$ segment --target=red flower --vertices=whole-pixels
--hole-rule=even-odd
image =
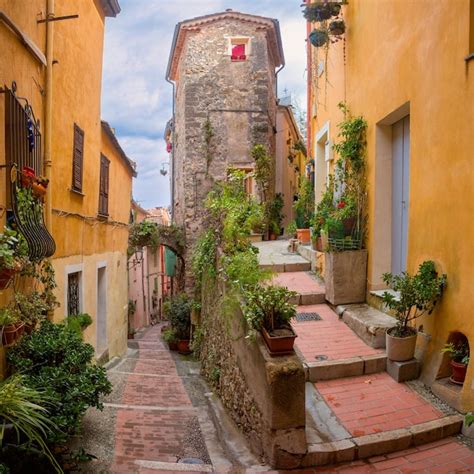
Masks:
[[[337,205],[338,209],[341,209],[345,207],[346,206],[346,202],[344,201],[340,201]]]

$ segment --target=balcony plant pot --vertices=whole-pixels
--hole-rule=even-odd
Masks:
[[[0,270],[0,290],[7,288],[12,278],[16,272],[16,269],[4,268]]]
[[[324,278],[326,290],[326,298],[332,305],[363,303],[366,299],[367,271],[367,264],[368,254],[366,249],[361,250],[349,250],[336,252],[330,251],[324,253],[325,260],[324,267]],[[327,249],[327,245],[323,243],[323,249]]]
[[[33,194],[34,196],[41,199],[45,196],[46,192],[46,187],[40,184],[32,182],[32,188]]]
[[[262,334],[268,348],[269,352],[272,356],[284,355],[293,353],[294,341],[297,336],[291,327],[280,329],[275,330],[277,334],[281,332],[286,334],[278,335],[270,335],[266,328],[262,328]]]
[[[387,358],[394,361],[407,361],[413,359],[415,352],[417,336],[416,331],[413,335],[406,337],[396,337],[389,334],[396,328],[392,328],[386,331],[386,350]]]
[[[2,339],[3,343],[5,346],[9,346],[13,344],[18,338],[18,327],[16,324],[12,324],[7,326],[3,327],[3,335]]]
[[[452,369],[452,374],[450,378],[451,382],[459,385],[463,385],[466,375],[467,369],[467,365],[451,360],[450,362]]]
[[[344,20],[333,20],[329,25],[329,34],[336,36],[340,36],[344,34],[345,32],[345,24]]]
[[[297,238],[301,244],[306,244],[310,243],[311,240],[310,235],[310,230],[309,228],[306,228],[302,229],[297,229]]]
[[[191,353],[190,346],[189,347],[190,341],[190,340],[183,339],[179,339],[177,343],[178,352],[181,354],[186,355]]]

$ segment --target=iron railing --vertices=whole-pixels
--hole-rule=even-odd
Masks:
[[[27,100],[16,95],[16,86],[14,82],[11,89],[6,87],[1,91],[5,97],[5,135],[7,179],[7,188],[10,198],[9,207],[12,211],[15,228],[23,235],[28,245],[29,256],[32,261],[38,261],[54,254],[56,246],[53,238],[46,228],[44,221],[42,198],[35,197],[31,205],[26,207],[19,202],[19,191],[30,186],[21,179],[24,170],[29,168],[37,178],[43,174],[42,142],[39,122],[36,118],[30,105]]]

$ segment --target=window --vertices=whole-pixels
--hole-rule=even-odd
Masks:
[[[246,44],[235,44],[237,45],[233,45],[232,50],[231,60],[234,61],[245,60],[246,58]]]
[[[83,161],[84,139],[84,131],[76,124],[74,124],[74,134],[73,157],[72,184],[72,191],[82,192],[83,174]]]
[[[99,215],[108,216],[108,205],[109,183],[109,172],[110,162],[105,156],[101,154],[100,161],[100,173],[99,196]]]
[[[228,54],[233,62],[238,61],[245,61],[251,53],[251,45],[249,37],[228,37]]]
[[[81,272],[68,273],[67,286],[67,316],[81,314],[80,295],[80,283]]]

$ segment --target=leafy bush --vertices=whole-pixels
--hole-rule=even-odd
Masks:
[[[192,302],[185,293],[174,296],[170,303],[168,311],[168,317],[173,330],[177,338],[181,340],[188,340],[190,337]]]
[[[15,304],[21,314],[20,319],[27,324],[35,324],[39,321],[45,319],[49,308],[42,295],[36,291],[31,292],[33,293],[28,294],[17,292],[14,297]]]
[[[103,408],[100,397],[111,392],[112,387],[107,378],[105,369],[91,363],[95,351],[92,346],[83,342],[78,334],[61,324],[54,324],[45,320],[38,331],[33,332],[30,336],[26,336],[14,347],[8,352],[7,359],[13,371],[24,375],[23,383],[32,389],[45,390],[45,394],[55,403],[50,410],[50,419],[62,432],[48,433],[48,440],[52,442],[65,442],[70,435],[75,433],[80,429],[82,417],[88,407]]]
[[[75,332],[80,335],[82,334],[82,331],[92,324],[93,321],[91,316],[86,313],[80,313],[82,314],[68,316],[65,322],[67,327]]]
[[[298,228],[308,228],[312,219],[314,211],[314,193],[312,185],[310,180],[303,176],[300,181],[298,197],[294,205],[294,208],[296,212],[296,223]]]
[[[386,291],[382,296],[383,303],[389,308],[395,311],[397,320],[396,330],[391,335],[398,337],[407,337],[414,333],[414,330],[408,326],[408,323],[420,317],[425,314],[431,314],[435,306],[442,295],[446,282],[447,278],[445,274],[439,277],[436,271],[434,261],[425,261],[419,267],[418,272],[414,275],[409,275],[406,271],[399,275],[394,275],[386,272],[383,276],[383,281],[391,288],[400,294],[396,296]]]
[[[441,352],[443,353],[447,353],[453,361],[466,365],[469,364],[470,355],[469,346],[466,340],[465,342],[460,342],[454,343],[452,342],[445,345]]]

